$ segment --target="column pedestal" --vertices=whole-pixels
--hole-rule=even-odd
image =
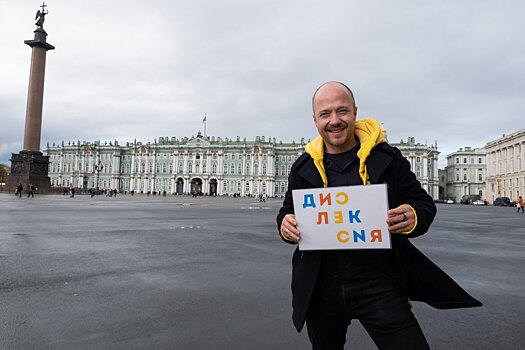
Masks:
[[[11,160],[11,172],[7,181],[7,188],[14,193],[14,190],[20,182],[26,190],[27,185],[31,184],[38,189],[35,193],[47,193],[51,192],[51,186],[50,179],[48,175],[49,160],[49,156],[44,156],[41,152],[29,151],[22,151],[17,154],[13,153]]]

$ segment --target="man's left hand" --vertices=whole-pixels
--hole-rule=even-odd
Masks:
[[[389,233],[398,233],[402,234],[410,231],[414,228],[415,220],[414,213],[408,205],[402,205],[394,209],[388,210],[388,217],[386,221],[389,227]]]

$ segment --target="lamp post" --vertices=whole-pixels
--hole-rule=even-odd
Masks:
[[[99,174],[102,169],[103,171],[104,166],[103,165],[99,160],[97,164],[94,165],[94,171],[96,174],[96,191],[99,191]]]

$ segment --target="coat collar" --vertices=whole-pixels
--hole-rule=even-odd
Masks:
[[[387,144],[380,144],[374,148],[366,162],[368,170],[370,182],[373,184],[379,182],[379,180],[386,169],[391,163],[393,158],[393,154],[388,148]],[[323,182],[321,176],[314,163],[312,158],[308,156],[308,160],[298,169],[298,174],[306,181],[311,184],[311,188],[323,187]]]

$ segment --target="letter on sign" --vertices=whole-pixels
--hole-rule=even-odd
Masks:
[[[316,204],[315,203],[313,194],[306,194],[304,195],[303,208],[305,208],[309,207],[316,208]]]
[[[324,224],[328,224],[328,213],[326,212],[318,212],[318,218],[317,223],[318,225],[323,223],[323,218],[324,220]]]
[[[336,194],[336,198],[342,197],[342,199],[336,199],[336,202],[341,205],[343,205],[347,203],[348,201],[348,195],[344,192],[339,192]]]
[[[353,211],[351,210],[348,212],[349,216],[349,221],[350,223],[354,223],[354,219],[356,223],[361,223],[361,221],[359,217],[360,211],[361,210],[357,210]]]

